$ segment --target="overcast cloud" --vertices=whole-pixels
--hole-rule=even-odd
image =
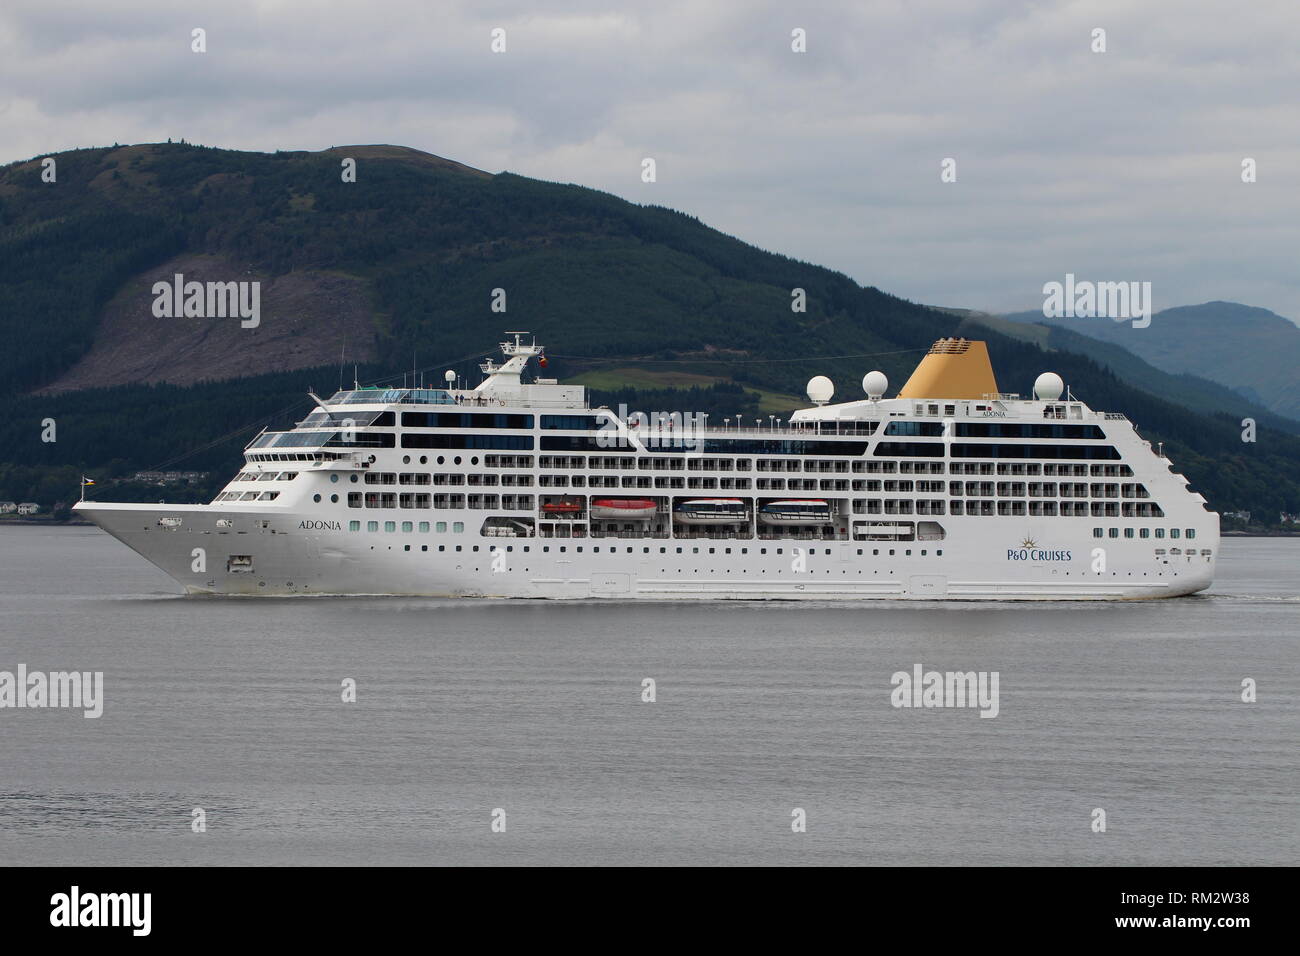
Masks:
[[[712,0],[642,3],[436,2],[114,2],[55,7],[49,0],[6,0],[0,11],[0,163],[82,146],[178,139],[238,149],[315,149],[355,143],[404,144],[485,169],[590,185],[633,200],[673,206],[756,245],[844,271],[859,281],[925,303],[999,310],[1040,308],[1042,283],[1063,278],[1152,281],[1155,308],[1228,298],[1300,318],[1300,4],[1293,0],[1180,0],[773,3]],[[190,52],[192,28],[206,28],[208,53]],[[658,182],[640,182],[642,157],[656,158]],[[1258,161],[1258,183],[1241,183],[1242,158]],[[489,52],[493,27],[506,29],[507,53]],[[944,157],[957,160],[957,183],[939,182]],[[807,53],[791,53],[791,29],[807,30]],[[1089,49],[1096,26],[1107,30],[1107,53]]]

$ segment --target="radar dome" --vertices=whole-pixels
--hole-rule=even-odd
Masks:
[[[1055,401],[1060,398],[1064,390],[1064,384],[1062,378],[1054,372],[1044,372],[1035,380],[1033,392],[1036,398],[1043,401]]]
[[[445,382],[451,383],[456,380],[456,373],[452,370],[447,370],[444,375]]]
[[[834,394],[834,384],[827,376],[815,376],[807,383],[807,394],[809,399],[816,404],[822,404],[828,402]]]
[[[882,397],[888,388],[888,378],[882,371],[871,371],[862,379],[862,387],[870,399],[876,400]]]

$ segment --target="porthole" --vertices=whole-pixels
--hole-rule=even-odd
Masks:
[[[339,499],[337,494],[332,494],[330,499],[332,503],[337,503]]]
[[[313,501],[319,503],[321,500],[321,495],[319,494],[314,494],[313,497]]]
[[[332,483],[337,483],[339,480],[339,476],[336,474],[331,474],[330,479]]]

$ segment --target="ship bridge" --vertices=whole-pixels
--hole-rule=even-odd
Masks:
[[[525,343],[524,337],[533,335],[528,332],[506,332],[514,338],[500,343],[500,348],[506,361],[499,365],[490,358],[479,365],[485,377],[477,387],[471,390],[448,389],[459,401],[469,404],[494,404],[567,408],[586,408],[586,387],[560,385],[556,379],[538,377],[534,383],[523,383],[521,376],[530,359],[535,358],[543,369],[547,366],[543,346],[537,344],[535,336]],[[455,379],[454,373],[448,371],[447,377],[449,384]]]

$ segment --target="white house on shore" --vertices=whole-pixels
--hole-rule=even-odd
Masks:
[[[38,513],[41,507],[36,503],[28,502],[18,504],[17,509],[17,513],[20,515],[30,515]]]
[[[0,514],[11,514],[17,511],[18,505],[11,501],[0,501]]]

